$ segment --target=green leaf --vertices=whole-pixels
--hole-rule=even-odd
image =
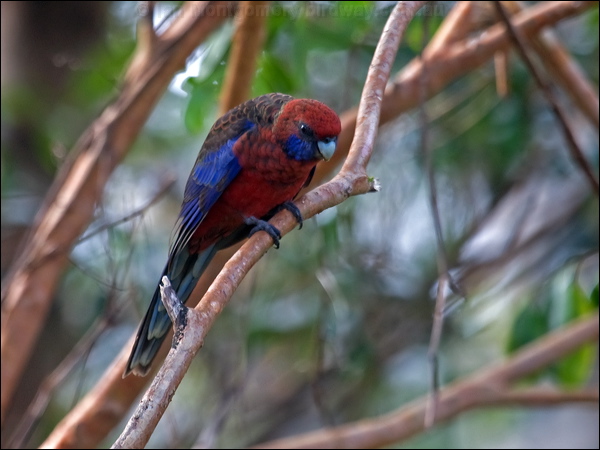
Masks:
[[[297,85],[296,81],[290,72],[286,68],[281,61],[271,54],[265,52],[261,57],[259,61],[257,73],[253,85],[253,97],[271,92],[291,93],[295,91]]]
[[[198,76],[188,78],[182,87],[190,93],[189,101],[184,120],[187,129],[194,134],[201,132],[206,127],[206,118],[213,118],[225,73],[228,51],[230,47],[233,25],[229,24],[214,34],[206,46],[206,53],[202,55]]]
[[[549,331],[548,320],[548,313],[547,308],[542,308],[538,305],[529,304],[523,309],[514,322],[512,331],[510,335],[507,347],[507,351],[511,353],[544,335]]]
[[[204,83],[199,85],[194,85],[190,93],[190,97],[184,118],[186,127],[191,133],[195,134],[201,132],[205,126],[206,119],[213,116],[215,103],[217,98],[217,91]]]
[[[552,307],[553,311],[552,318],[552,329],[564,326],[566,324],[595,310],[593,303],[577,281],[573,281],[568,286],[564,295],[556,294],[552,302]]]
[[[407,28],[404,41],[407,47],[411,49],[414,53],[418,54],[422,52],[424,45],[423,38],[425,27],[425,20],[429,21],[427,25],[428,37],[427,41],[429,41],[441,23],[443,17],[437,17],[433,15],[417,15]]]
[[[190,93],[188,106],[185,113],[185,125],[190,132],[195,134],[201,132],[205,127],[207,118],[213,118],[218,101],[219,96],[225,71],[225,65],[218,64],[214,69],[206,78],[202,79],[198,77],[188,78],[184,85],[185,90]]]
[[[592,370],[595,359],[595,347],[592,343],[583,346],[571,354],[556,363],[554,370],[557,380],[564,386],[570,388],[581,386],[586,382]]]
[[[590,299],[591,304],[597,308],[599,307],[599,284],[597,284],[593,290],[591,294]]]
[[[577,387],[584,383],[588,378],[595,360],[595,353],[593,344],[588,344],[575,351],[575,352],[557,362],[554,369],[555,375],[560,383],[567,387]],[[582,316],[586,315],[595,310],[595,307],[591,298],[587,296],[585,292],[578,282],[574,281],[569,286],[567,292],[566,305],[562,319],[564,321],[558,325],[563,325]]]
[[[200,80],[204,80],[211,77],[227,59],[228,51],[231,45],[231,41],[234,28],[233,23],[226,23],[223,27],[216,31],[207,44],[207,50],[202,61],[197,78]]]

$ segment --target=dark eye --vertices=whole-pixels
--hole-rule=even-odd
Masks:
[[[312,129],[307,125],[303,123],[300,123],[299,125],[299,129],[300,131],[305,137],[314,138],[314,133]]]

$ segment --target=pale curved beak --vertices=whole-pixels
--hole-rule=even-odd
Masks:
[[[327,138],[323,140],[318,141],[317,144],[319,152],[323,159],[326,161],[330,160],[336,150],[337,138]]]

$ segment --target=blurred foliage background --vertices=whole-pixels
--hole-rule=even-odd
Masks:
[[[412,111],[381,127],[369,174],[381,180],[381,192],[347,200],[286,236],[279,251],[271,250],[252,271],[221,316],[175,396],[148,447],[173,448],[195,445],[236,447],[388,412],[430,391],[430,369],[427,356],[435,297],[438,255],[420,141],[419,111]],[[466,286],[467,300],[455,299],[447,318],[439,351],[441,380],[444,384],[484,367],[545,333],[598,308],[598,200],[571,159],[551,110],[523,65],[511,55],[508,96],[497,95],[492,63],[458,80],[426,103],[439,209],[452,273]],[[131,336],[147,305],[166,258],[170,233],[179,209],[184,185],[201,143],[216,116],[234,26],[231,20],[202,45],[167,90],[127,158],[113,175],[87,234],[103,229],[75,247],[50,316],[4,429],[12,430],[43,379],[101,317],[110,317],[109,325],[65,383],[57,391],[27,444],[35,447],[98,378]],[[2,272],[4,276],[58,169],[82,131],[117,94],[121,77],[135,48],[136,2],[2,2]],[[252,96],[275,91],[319,99],[340,113],[357,104],[373,52],[393,2],[273,2],[267,22],[267,37],[252,87]],[[564,405],[548,408],[498,408],[467,413],[399,446],[424,448],[598,448],[598,410],[597,405]],[[598,8],[558,25],[554,30],[598,90]],[[597,384],[597,347],[589,346],[527,382],[573,388]],[[396,59],[394,73],[422,51],[424,28],[432,35],[454,3],[438,2],[430,15],[419,15],[411,24]],[[598,132],[561,91],[557,91],[590,163],[598,172]],[[166,25],[179,4],[157,3],[155,23]],[[144,207],[174,179],[174,185],[150,207]],[[108,448],[122,426],[104,441]]]

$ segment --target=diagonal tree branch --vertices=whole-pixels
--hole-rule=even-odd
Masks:
[[[473,14],[474,9],[477,5],[470,1],[460,1],[451,9],[439,27],[427,46],[428,55],[438,54],[452,44],[466,38],[469,33],[479,28],[478,24]]]
[[[600,104],[597,92],[581,68],[569,52],[558,40],[555,34],[554,35],[549,29],[547,33],[540,34],[537,38],[532,40],[532,47],[540,56],[541,61],[556,82],[560,83],[565,92],[570,95],[574,102],[588,118],[596,128],[600,128],[599,106]]]
[[[512,390],[500,391],[495,391],[493,395],[488,398],[481,398],[481,407],[519,406],[524,407],[533,407],[559,405],[563,405],[567,403],[598,403],[600,398],[598,389],[586,388],[578,391],[562,390],[556,388],[544,387],[532,387],[530,388],[520,388]]]
[[[596,128],[600,128],[599,103],[597,90],[587,77],[578,63],[560,42],[553,30],[548,30],[533,37],[530,41],[531,47],[539,56],[540,61],[554,80],[559,84]],[[507,11],[513,15],[517,11],[523,10],[525,6],[520,1],[509,1],[502,4],[507,7]]]

